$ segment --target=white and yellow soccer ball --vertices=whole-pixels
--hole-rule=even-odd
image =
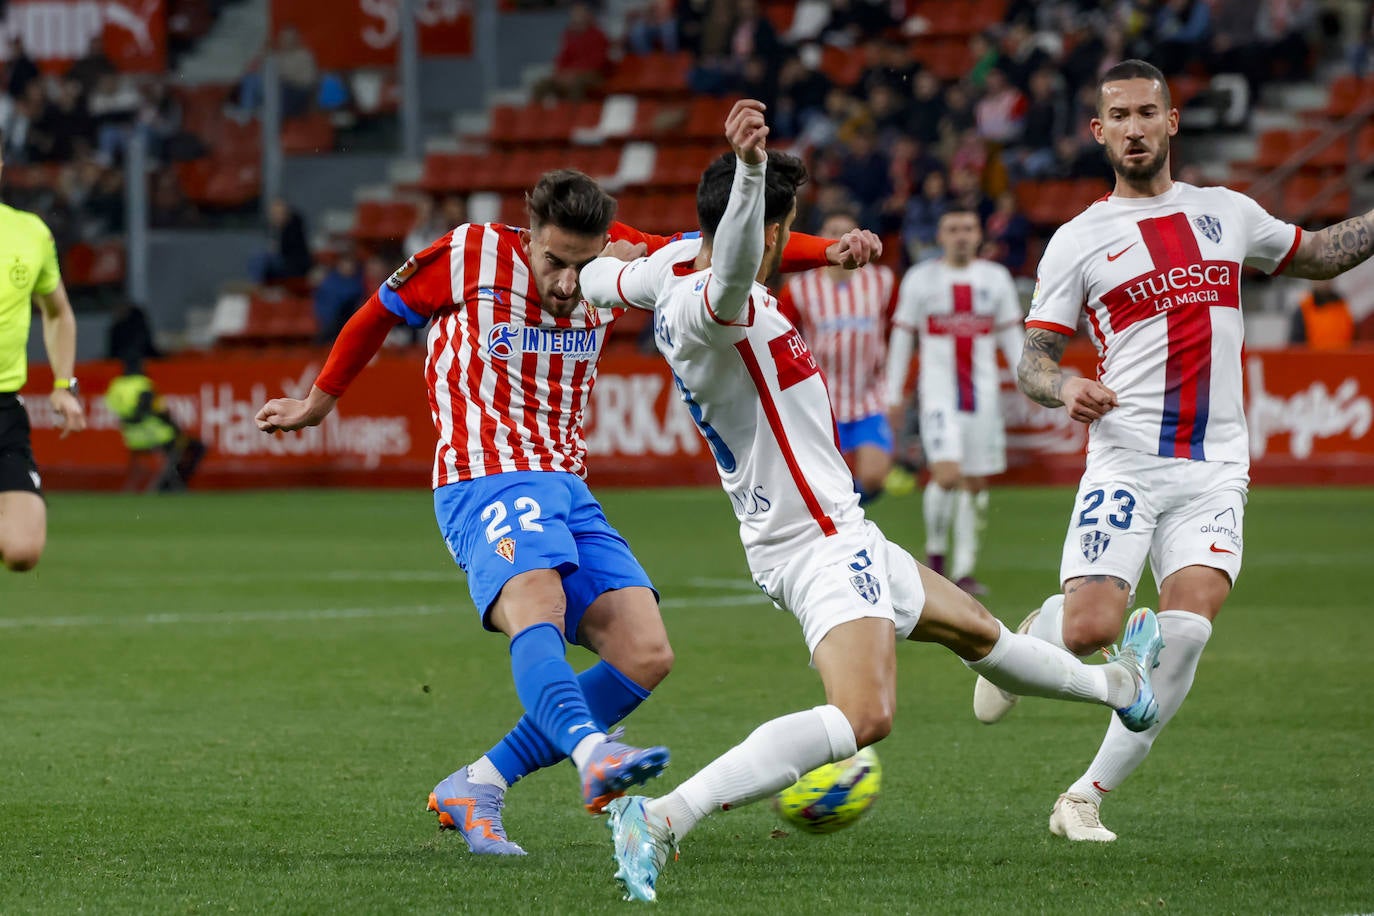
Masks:
[[[788,824],[805,832],[820,834],[835,832],[856,823],[876,800],[881,787],[881,766],[875,750],[868,746],[849,759],[822,766],[802,776],[798,781],[774,796],[774,808]]]

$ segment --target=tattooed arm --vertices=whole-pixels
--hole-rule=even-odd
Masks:
[[[1047,407],[1065,407],[1073,420],[1086,423],[1098,420],[1117,405],[1116,394],[1098,381],[1077,376],[1065,376],[1059,363],[1069,340],[1068,335],[1041,328],[1032,327],[1027,330],[1018,369],[1018,379],[1021,390],[1033,400]]]
[[[1374,255],[1374,210],[1318,231],[1304,233],[1286,274],[1307,279],[1320,280],[1331,279],[1358,265]]]

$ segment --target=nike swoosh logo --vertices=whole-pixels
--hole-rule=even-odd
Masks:
[[[1092,784],[1094,788],[1103,793],[1108,793],[1112,790],[1106,788],[1101,785],[1098,781],[1094,780]]]
[[[1213,542],[1210,547],[1211,552],[1236,555],[1236,552],[1234,551],[1219,547]]]
[[[1115,254],[1107,253],[1107,259],[1110,262],[1114,262],[1137,244],[1138,243],[1132,243],[1132,244],[1123,249]]]

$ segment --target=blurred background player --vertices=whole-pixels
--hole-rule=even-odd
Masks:
[[[1018,374],[1021,388],[1032,399],[1090,425],[1088,455],[1063,549],[1060,576],[1064,594],[1051,596],[1019,628],[1083,657],[1112,641],[1148,558],[1161,597],[1159,619],[1166,643],[1155,678],[1160,708],[1159,723],[1138,735],[1111,724],[1094,761],[1054,804],[1049,829],[1071,840],[1112,841],[1117,835],[1100,823],[1100,803],[1144,761],[1155,739],[1187,696],[1215,620],[1241,569],[1250,454],[1242,384],[1241,265],[1314,280],[1331,279],[1374,254],[1374,211],[1313,233],[1274,218],[1249,197],[1226,188],[1194,186],[1171,179],[1168,148],[1180,121],[1162,73],[1144,60],[1126,60],[1103,73],[1091,129],[1117,176],[1114,190],[1056,231],[1043,257]],[[1066,375],[1058,364],[1081,316],[1086,311],[1100,358],[1100,380]],[[975,688],[975,715],[993,723],[1010,711],[1017,699],[980,678]]]
[[[923,495],[928,566],[944,575],[952,527],[953,549],[948,575],[966,590],[979,595],[987,590],[974,576],[980,532],[985,523],[988,505],[987,478],[1006,470],[1005,422],[1002,411],[998,349],[1013,366],[1021,354],[1023,316],[1013,279],[1005,266],[975,256],[982,242],[978,215],[973,211],[956,207],[941,215],[936,235],[943,255],[910,268],[900,286],[887,365],[887,402],[895,424],[901,421],[914,336],[920,338],[918,396],[921,440],[930,478]]]
[[[129,470],[125,482],[125,489],[152,492],[173,492],[185,489],[205,453],[205,443],[183,431],[157,392],[151,379],[144,373],[141,359],[130,355],[124,361],[123,373],[112,380],[104,395],[105,404],[119,420],[121,435],[130,454]],[[158,464],[150,473],[144,470],[143,459],[147,457],[157,458]]]
[[[27,345],[34,303],[42,314],[43,340],[55,381],[49,402],[60,423],[63,436],[85,429],[85,415],[78,398],[74,368],[77,323],[60,276],[53,236],[39,216],[0,204],[0,234],[7,282],[0,283],[0,561],[11,571],[28,571],[38,564],[46,543],[46,509],[40,477],[31,448],[29,419],[18,393],[27,380]],[[0,133],[0,150],[4,149],[4,136]]]
[[[872,264],[855,271],[834,265],[792,276],[785,284],[779,298],[779,309],[800,329],[824,375],[837,425],[839,446],[852,470],[862,503],[880,496],[893,460],[893,433],[884,410],[883,374],[886,364],[887,328],[896,296],[896,274],[887,266]],[[836,239],[859,228],[857,221],[851,213],[839,212],[824,217],[819,234]]]
[[[1011,633],[974,599],[918,563],[866,518],[835,440],[822,374],[803,340],[762,284],[776,267],[796,212],[796,189],[807,177],[800,159],[763,150],[768,130],[758,101],[736,102],[725,125],[732,150],[707,168],[698,187],[698,210],[704,238],[671,244],[652,257],[623,263],[630,246],[614,245],[582,271],[588,300],[604,307],[626,305],[654,311],[655,338],[713,455],[723,489],[729,495],[754,581],[777,605],[796,615],[824,686],[827,703],[770,720],[662,799],[620,798],[608,805],[619,878],[631,899],[654,900],[657,875],[680,839],[711,812],[732,809],[775,793],[814,767],[849,756],[890,733],[896,701],[895,638],[939,643],[957,654],[971,669],[1039,695],[1112,705],[1131,728],[1147,728],[1154,716],[1148,673],[1160,643],[1152,613],[1142,610],[1127,626],[1126,649],[1107,666],[1088,666],[1030,637]]]

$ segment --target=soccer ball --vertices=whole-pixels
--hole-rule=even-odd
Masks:
[[[787,823],[805,832],[820,834],[835,832],[856,823],[876,800],[881,784],[881,766],[874,748],[868,746],[849,759],[822,766],[802,776],[798,781],[775,796],[774,807]]]

